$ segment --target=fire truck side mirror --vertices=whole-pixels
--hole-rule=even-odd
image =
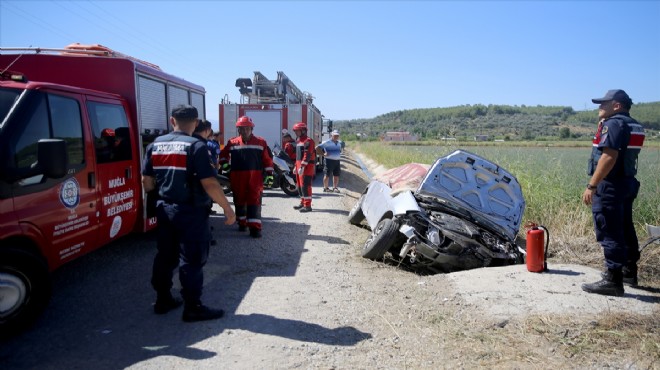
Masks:
[[[61,178],[66,175],[68,167],[68,161],[65,141],[60,139],[43,139],[38,141],[37,152],[37,163],[36,170],[50,178]]]

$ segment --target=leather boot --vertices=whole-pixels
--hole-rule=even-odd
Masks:
[[[611,296],[624,296],[623,279],[622,270],[609,270],[609,269],[602,274],[602,279],[598,282],[582,285],[582,289],[587,292],[592,293]]]
[[[624,266],[622,270],[623,278],[623,284],[628,285],[634,287],[638,286],[637,269],[637,265],[631,265],[627,266]],[[601,272],[601,277],[603,278],[607,275],[607,271]]]
[[[631,264],[627,266],[624,266],[622,270],[623,278],[623,283],[630,286],[635,287],[638,285],[637,269],[637,265],[635,264]]]

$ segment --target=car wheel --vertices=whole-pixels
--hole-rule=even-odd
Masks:
[[[351,224],[355,225],[359,225],[365,218],[365,217],[361,208],[365,195],[362,195],[355,204],[349,213],[348,218],[348,222]]]
[[[398,222],[391,219],[382,219],[377,225],[368,238],[363,247],[362,257],[374,260],[382,258],[392,245],[397,235],[399,227]]]
[[[51,294],[51,285],[47,267],[40,257],[26,251],[14,249],[0,250],[0,333],[12,334],[14,331],[22,329],[34,320],[46,306]]]

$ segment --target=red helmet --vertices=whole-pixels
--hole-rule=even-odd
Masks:
[[[293,126],[293,130],[307,130],[307,125],[303,122],[298,122]]]
[[[101,135],[103,137],[115,137],[115,132],[113,129],[109,128],[106,128],[102,130]]]
[[[236,127],[255,127],[255,126],[251,118],[247,116],[242,116],[237,120],[236,125]]]

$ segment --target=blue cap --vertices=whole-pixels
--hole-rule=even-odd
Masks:
[[[628,95],[624,90],[618,89],[614,89],[608,91],[603,98],[598,98],[592,99],[592,103],[599,104],[606,102],[612,101],[616,101],[622,103],[627,103],[632,104],[632,101]]]

